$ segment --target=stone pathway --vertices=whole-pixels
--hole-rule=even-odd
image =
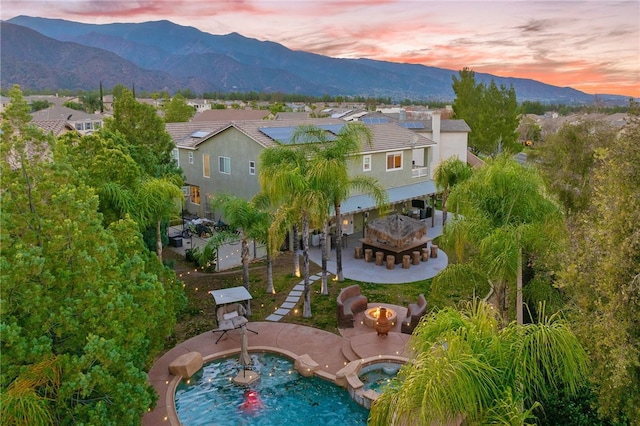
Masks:
[[[294,286],[292,290],[289,293],[284,303],[272,314],[267,317],[265,321],[271,321],[275,322],[279,321],[282,317],[290,313],[291,309],[293,309],[300,300],[303,295],[304,291],[304,279],[301,282]],[[311,275],[310,278],[310,285],[321,279],[321,276],[317,275]]]

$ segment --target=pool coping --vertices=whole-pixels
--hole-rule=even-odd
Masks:
[[[395,357],[399,354],[404,354],[409,335],[394,332],[390,332],[388,338],[380,339],[374,330],[357,331],[352,329],[344,330],[346,335],[341,336],[316,328],[290,323],[252,322],[251,327],[260,333],[251,336],[248,349],[252,352],[270,352],[284,355],[295,361],[306,355],[305,367],[309,359],[315,364],[313,374],[327,381],[336,382],[336,373],[345,367],[350,361],[377,360],[381,357]],[[203,363],[220,358],[240,354],[240,333],[229,333],[217,345],[210,331],[194,337],[178,345],[159,358],[149,372],[148,379],[160,397],[155,408],[147,412],[142,418],[142,426],[154,426],[165,424],[177,426],[181,425],[175,409],[175,389],[183,378],[169,373],[169,366],[177,357],[190,352],[198,352],[202,355]],[[352,336],[358,346],[355,353],[350,348]]]

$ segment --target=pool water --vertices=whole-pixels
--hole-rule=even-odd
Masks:
[[[268,353],[253,353],[251,356],[255,370],[261,374],[261,378],[247,387],[257,393],[261,405],[242,409],[246,387],[234,384],[231,380],[240,370],[237,356],[213,361],[207,364],[187,382],[180,383],[176,390],[175,401],[178,418],[183,426],[213,425],[219,426],[257,425],[273,426],[318,424],[323,425],[366,425],[369,411],[352,400],[347,391],[327,381],[314,377],[306,378],[296,372],[292,361],[285,357]]]
[[[384,389],[399,370],[400,366],[399,364],[391,363],[379,363],[377,364],[373,364],[362,368],[360,372],[359,377],[363,385],[364,390],[373,390],[379,393],[382,393]]]

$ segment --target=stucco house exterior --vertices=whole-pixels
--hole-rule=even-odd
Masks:
[[[322,128],[329,133],[337,134],[342,127],[347,124],[344,120],[335,118],[316,119],[219,121],[209,122],[167,123],[166,128],[176,144],[174,156],[185,175],[188,195],[185,199],[185,208],[188,212],[215,220],[219,218],[219,212],[210,211],[210,202],[215,195],[224,193],[250,199],[261,190],[258,181],[260,152],[272,146],[290,143],[290,138],[296,127],[303,125],[314,125]],[[365,147],[360,156],[350,164],[350,175],[364,174],[375,177],[387,191],[392,208],[399,212],[425,217],[427,209],[415,209],[413,200],[421,200],[426,206],[436,193],[436,188],[432,178],[434,168],[444,155],[461,155],[457,146],[461,141],[455,139],[451,142],[439,132],[438,123],[435,119],[431,131],[417,132],[393,122],[365,123],[373,133],[373,146]],[[343,232],[348,235],[362,231],[366,222],[379,216],[373,199],[365,194],[353,192],[341,206],[343,221]],[[466,132],[462,131],[464,142],[464,155],[466,160]],[[451,147],[441,147],[435,139],[442,143],[451,143]]]

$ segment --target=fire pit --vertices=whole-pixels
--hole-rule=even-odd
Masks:
[[[380,307],[366,309],[364,317],[364,322],[367,326],[371,328],[375,328],[375,325],[378,318],[379,317]],[[392,327],[396,325],[397,313],[392,309],[387,307],[387,317]]]

